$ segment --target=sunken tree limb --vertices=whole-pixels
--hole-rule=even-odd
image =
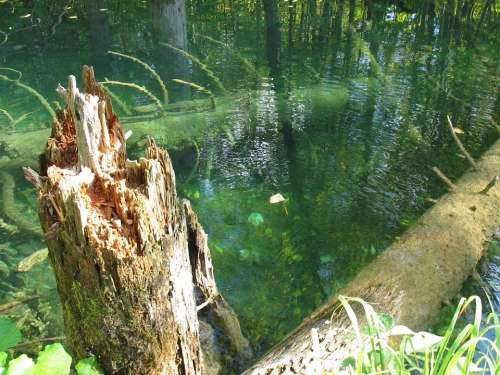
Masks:
[[[126,138],[106,94],[95,80],[92,68],[84,67],[85,93],[78,90],[75,77],[70,75],[67,88],[58,87],[58,92],[66,102],[66,108],[59,112],[41,162],[41,176],[27,168],[24,175],[38,188],[40,206],[39,213],[43,230],[46,234],[50,260],[54,271],[63,308],[65,332],[69,347],[78,358],[95,355],[108,374],[195,374],[216,373],[234,358],[239,362],[248,357],[248,344],[241,334],[234,312],[225,303],[216,287],[206,237],[188,203],[180,203],[176,197],[175,176],[168,153],[150,141],[144,157],[137,161],[128,161],[126,155]],[[233,334],[229,342],[213,342],[230,348],[233,357],[222,363],[212,363],[214,348],[205,348],[207,361],[202,354],[197,307],[201,300],[205,303],[203,310],[214,315],[219,311],[217,301],[223,302],[224,319],[210,325],[211,329]]]
[[[397,324],[405,325],[416,331],[428,329],[436,318],[443,304],[456,296],[465,280],[472,274],[488,243],[500,225],[500,189],[496,183],[500,170],[500,139],[490,148],[476,164],[476,169],[470,171],[453,184],[453,189],[442,197],[406,232],[373,262],[361,271],[339,294],[354,297],[359,297],[372,304],[377,311],[393,316]],[[313,313],[294,331],[247,371],[243,375],[306,374],[322,374],[337,370],[343,359],[355,355],[360,345],[352,337],[353,329],[349,318],[340,305],[338,295],[333,298]],[[354,305],[358,318],[362,321],[364,314],[359,305]]]

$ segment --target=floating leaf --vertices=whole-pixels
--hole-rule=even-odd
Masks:
[[[18,344],[22,337],[21,333],[14,323],[9,320],[10,319],[4,318],[0,318],[0,351],[5,351],[5,350]]]
[[[91,357],[89,358],[83,359],[79,361],[75,367],[78,375],[103,375],[104,373],[98,364],[96,359],[95,357]]]
[[[257,226],[261,225],[264,221],[263,215],[257,212],[252,212],[248,217],[248,219],[247,219],[249,223],[255,226]]]
[[[72,360],[71,356],[66,352],[63,346],[59,343],[57,343],[46,346],[42,352],[40,352],[34,369],[33,370],[33,374],[40,375],[67,375],[70,373],[70,369]]]
[[[285,201],[285,199],[282,194],[278,193],[273,195],[269,198],[269,203],[274,204],[280,203],[284,201]]]
[[[9,367],[8,365],[7,371],[5,375],[26,375],[30,374],[34,366],[34,361],[25,354],[22,355],[9,362]]]

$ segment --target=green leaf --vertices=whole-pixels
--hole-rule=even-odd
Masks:
[[[16,345],[20,342],[22,337],[21,333],[18,329],[13,322],[6,318],[0,318],[0,352],[4,351],[7,349]]]
[[[59,343],[57,343],[46,346],[43,351],[39,353],[36,365],[32,373],[34,375],[67,375],[70,373],[70,369],[72,360],[71,356],[66,352],[63,346]]]
[[[0,368],[2,368],[6,367],[8,355],[6,352],[0,352]],[[1,371],[0,373],[1,375]]]
[[[26,375],[30,374],[34,366],[33,360],[24,354],[13,360],[9,362],[9,366],[5,375]]]
[[[247,219],[249,223],[255,226],[258,226],[264,222],[264,219],[262,214],[257,212],[252,212],[248,217],[248,219]]]
[[[78,375],[104,375],[104,373],[98,364],[96,359],[95,357],[91,357],[89,358],[83,359],[79,361],[75,367]]]

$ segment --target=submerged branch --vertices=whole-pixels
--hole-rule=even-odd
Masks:
[[[166,87],[163,81],[157,72],[153,69],[146,63],[136,57],[121,53],[113,51],[107,51],[107,53],[113,55],[128,59],[140,65],[146,69],[156,80],[160,86],[161,88],[164,103],[168,105],[169,99],[169,95]]]
[[[6,312],[11,310],[18,306],[39,298],[38,294],[33,296],[31,296],[17,299],[13,301],[0,305],[0,313],[6,313]]]
[[[441,180],[447,185],[449,190],[452,191],[456,190],[456,186],[441,170],[437,167],[433,167],[432,169]]]
[[[473,168],[477,170],[477,165],[473,158],[472,157],[468,152],[458,137],[455,131],[455,129],[453,125],[449,116],[448,114],[447,117],[447,121],[453,138],[455,142],[461,151],[461,152],[468,161]]]

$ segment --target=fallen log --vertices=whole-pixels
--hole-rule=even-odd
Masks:
[[[188,202],[179,202],[176,195],[175,176],[168,153],[150,140],[144,157],[137,161],[127,160],[125,136],[106,93],[95,80],[92,68],[84,67],[85,93],[78,91],[75,77],[70,75],[67,88],[59,86],[58,91],[68,105],[58,113],[42,159],[40,176],[30,168],[25,168],[25,176],[38,189],[40,222],[47,237],[48,255],[54,271],[63,309],[65,336],[70,349],[78,359],[94,355],[108,374],[216,374],[224,368],[242,366],[250,355],[249,344],[242,335],[236,316],[220,294],[215,283],[210,255],[205,234]],[[211,347],[201,347],[198,310],[203,319],[201,336]],[[218,352],[227,353],[223,358]]]
[[[442,304],[456,296],[465,280],[472,274],[489,241],[500,226],[500,190],[495,183],[500,172],[500,141],[497,141],[476,165],[478,170],[471,170],[454,184],[454,189],[442,197],[405,233],[372,263],[360,272],[350,283],[328,302],[317,310],[286,338],[255,364],[245,371],[244,375],[301,374],[320,374],[337,370],[342,360],[355,354],[357,342],[353,338],[350,319],[340,307],[338,295],[359,297],[372,304],[377,311],[393,316],[396,323],[407,326],[416,331],[427,329],[437,316]],[[364,314],[360,308],[357,315],[361,319]]]

